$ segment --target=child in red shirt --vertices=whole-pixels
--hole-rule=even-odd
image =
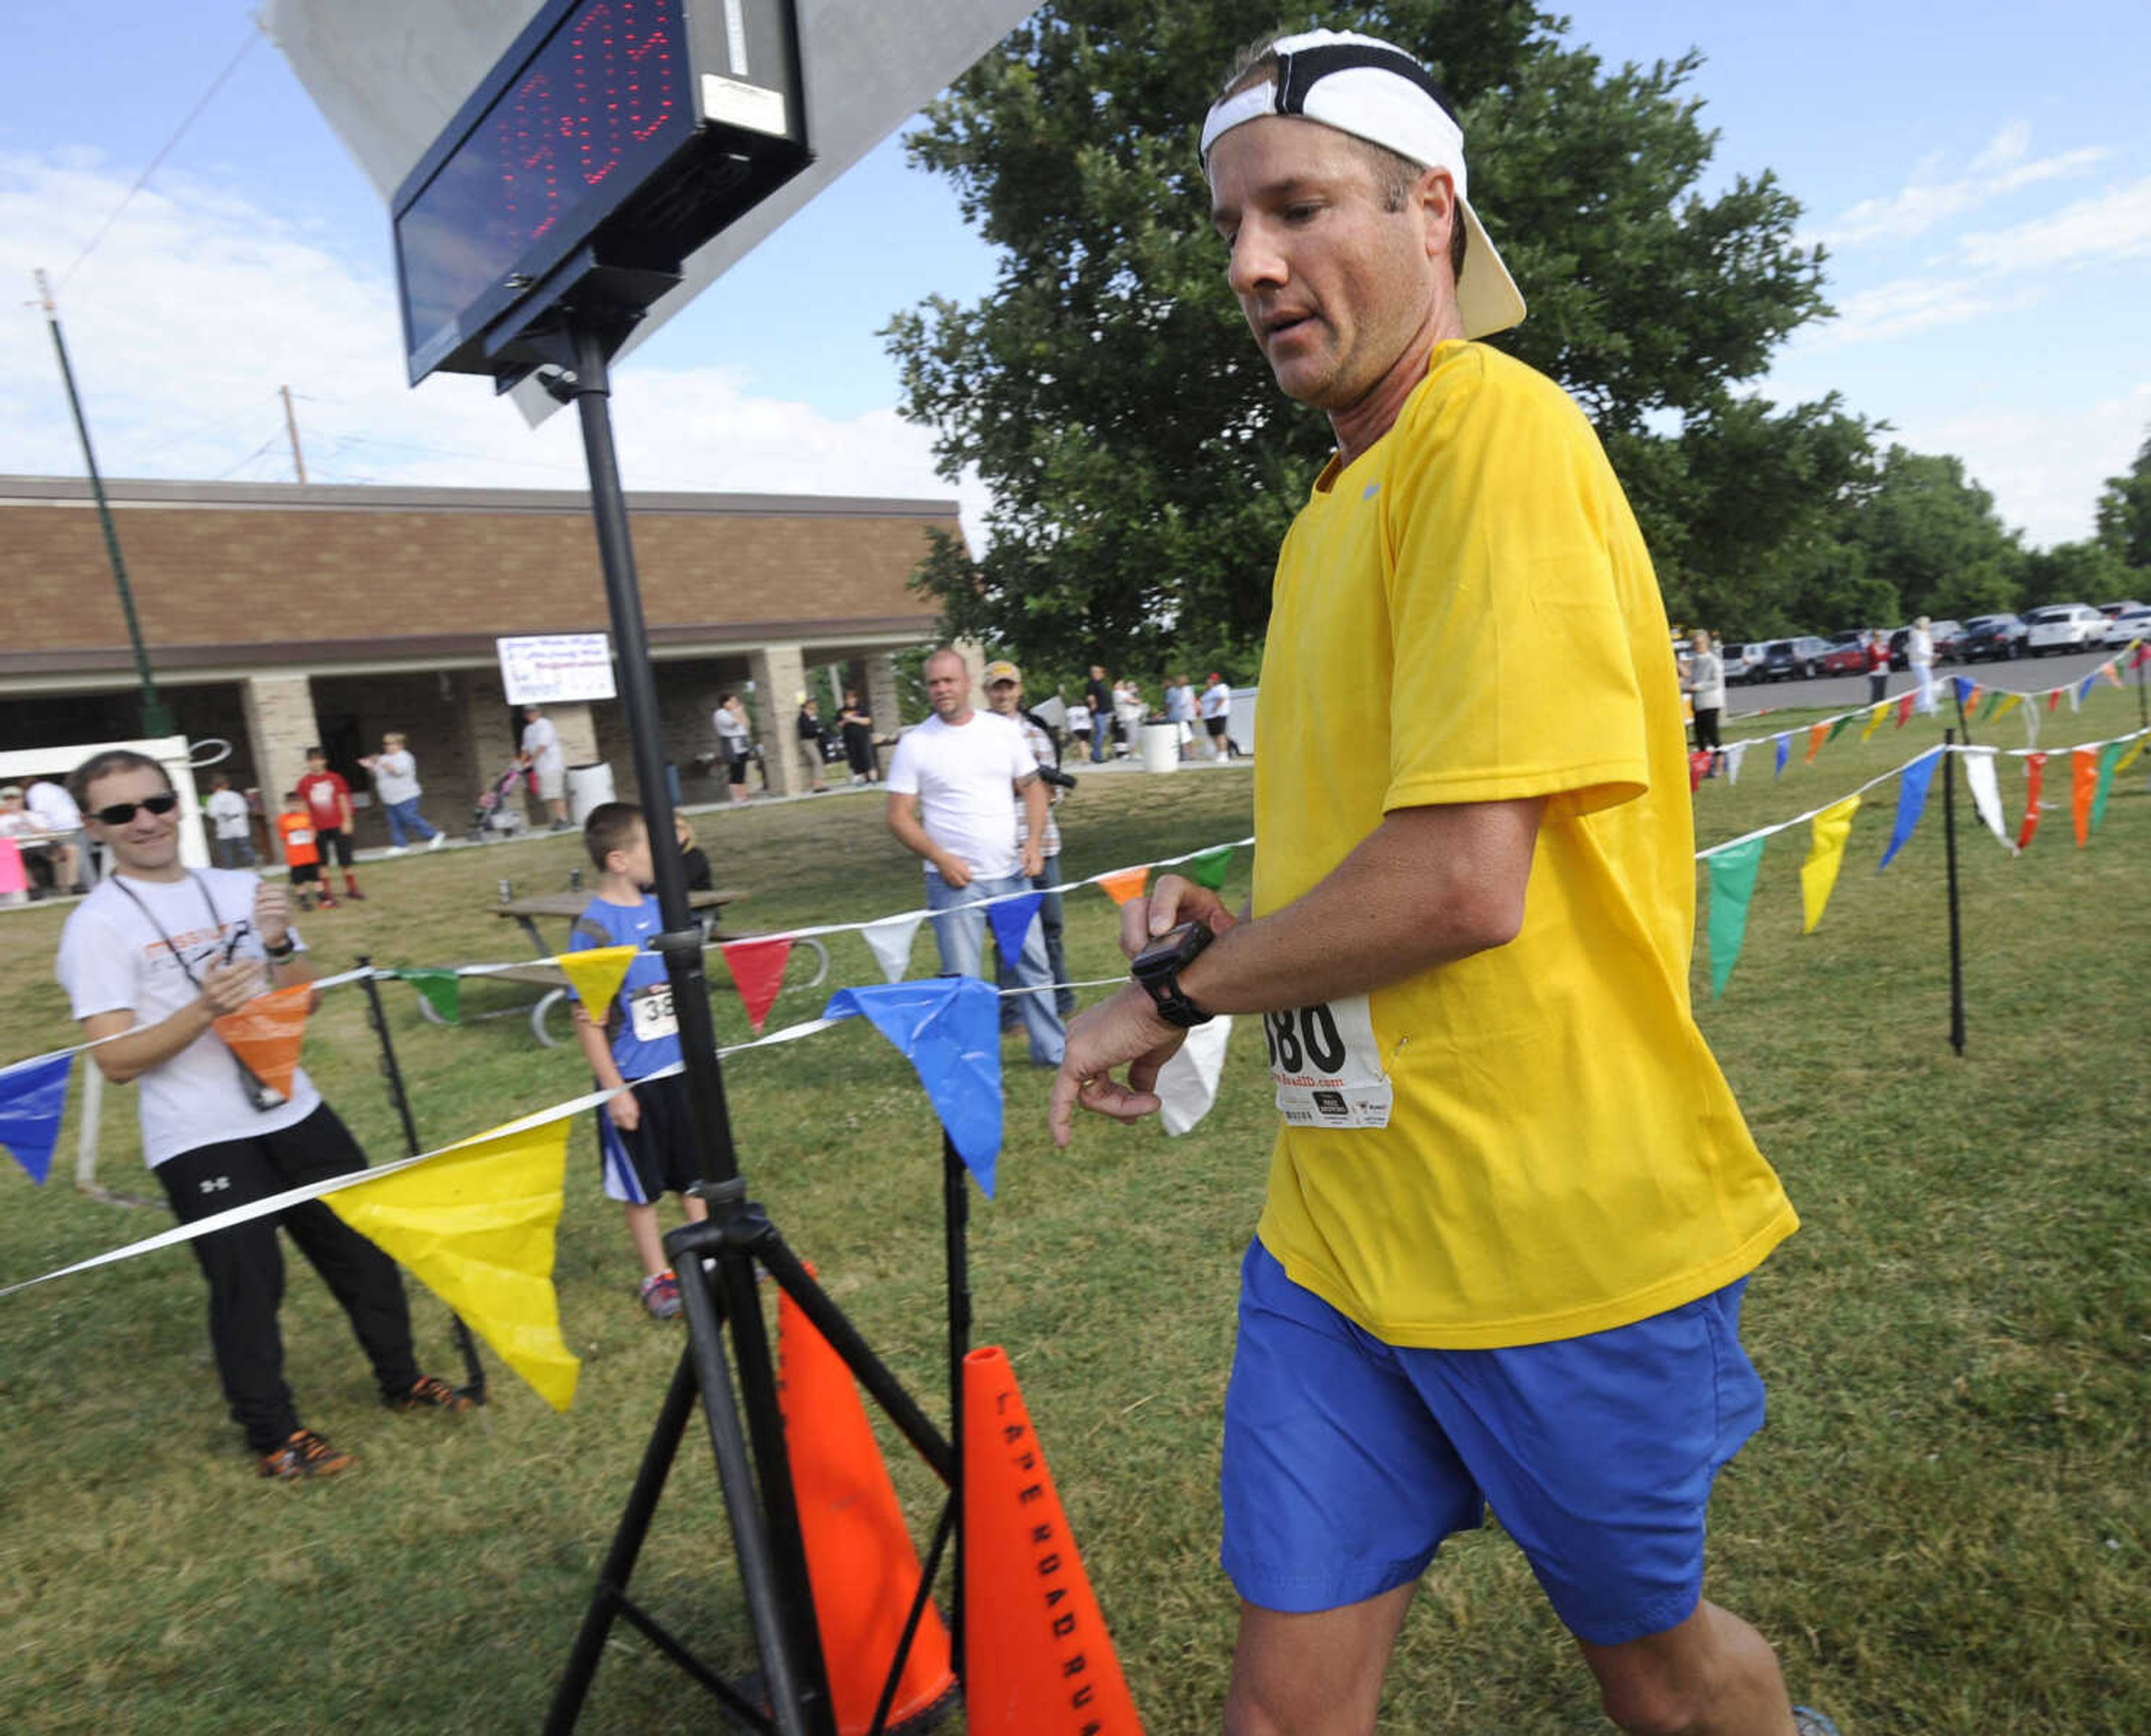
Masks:
[[[341,863],[348,898],[357,901],[364,899],[355,878],[352,839],[353,820],[350,787],[344,777],[329,769],[325,749],[315,746],[306,751],[308,771],[298,782],[297,792],[306,803],[317,845],[325,897],[327,892],[329,864]]]

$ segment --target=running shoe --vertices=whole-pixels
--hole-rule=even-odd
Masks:
[[[422,1375],[402,1396],[383,1401],[391,1410],[402,1414],[435,1410],[453,1413],[472,1409],[473,1401],[466,1392],[435,1376]]]
[[[333,1448],[324,1438],[303,1426],[293,1433],[283,1446],[261,1456],[258,1468],[260,1476],[291,1482],[336,1475],[356,1465],[355,1455]]]
[[[668,1270],[645,1278],[640,1287],[639,1294],[643,1306],[652,1318],[660,1320],[674,1318],[681,1313],[682,1304],[677,1280],[674,1272]]]
[[[1793,1712],[1796,1736],[1840,1736],[1839,1727],[1826,1715],[1806,1707],[1794,1706]]]

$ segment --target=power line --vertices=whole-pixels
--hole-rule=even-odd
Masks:
[[[73,275],[91,255],[134,199],[246,56],[260,33],[251,29],[240,48],[153,158],[91,240],[58,278],[58,286],[63,288]]]
[[[281,431],[272,434],[243,458],[227,467],[210,480],[217,481],[225,479],[266,454],[282,437]]]

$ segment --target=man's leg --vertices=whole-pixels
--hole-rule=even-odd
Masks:
[[[928,873],[925,879],[941,970],[945,974],[981,976],[985,915],[983,908],[951,909],[983,896],[977,882],[961,888],[951,888],[938,873]]]
[[[383,1399],[402,1398],[420,1376],[412,1347],[407,1303],[394,1260],[318,1200],[281,1214],[284,1228],[342,1306],[374,1371]],[[326,1101],[296,1126],[261,1136],[286,1187],[366,1168],[363,1151]]]
[[[1374,1730],[1385,1668],[1415,1587],[1406,1585],[1344,1608],[1300,1615],[1267,1610],[1243,1602],[1223,1718],[1226,1736],[1361,1736]]]
[[[282,1297],[284,1269],[274,1219],[260,1218],[195,1239],[190,1244],[210,1288],[209,1329],[213,1353],[230,1413],[244,1431],[251,1450],[262,1455],[281,1448],[300,1426],[291,1394],[284,1379],[277,1312]],[[170,1158],[154,1169],[180,1223],[190,1222],[280,1191],[279,1181],[251,1141],[237,1141],[200,1146]]]
[[[1065,984],[1070,979],[1065,954],[1065,911],[1063,898],[1057,888],[1063,883],[1058,852],[1044,858],[1040,874],[1034,878],[1031,884],[1045,892],[1038,915],[1045,942],[1048,968],[1055,984]],[[1072,989],[1057,986],[1054,998],[1056,1010],[1064,1020],[1076,1011],[1076,997]]]
[[[1606,1714],[1625,1731],[1657,1736],[1792,1736],[1794,1728],[1789,1700],[1773,1648],[1749,1624],[1718,1607],[1704,1601],[1687,1620],[1666,1632],[1608,1647],[1577,1642],[1597,1679]]]
[[[1030,1056],[1034,1065],[1059,1067],[1065,1046],[1065,1029],[1055,1006],[1050,985],[1055,979],[1049,966],[1041,924],[1035,918],[1027,927],[1015,972],[1019,986],[1030,991],[1015,996],[1027,1035]],[[1004,883],[1009,889],[1022,889],[1032,883],[1017,877]]]
[[[400,802],[385,805],[384,815],[391,840],[391,848],[400,850],[407,848],[407,822],[408,817],[407,810],[415,807],[415,797],[411,802]]]

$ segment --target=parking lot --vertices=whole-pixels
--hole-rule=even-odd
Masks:
[[[1966,675],[1984,686],[2034,693],[2078,679],[2121,652],[2114,649],[2039,657],[2026,655],[2013,660],[1936,664],[1936,684],[1946,695],[1950,677]],[[1736,685],[1728,691],[1728,721],[1770,709],[1799,707],[1847,709],[1868,701],[1868,678],[1863,674]],[[1915,677],[1908,671],[1895,671],[1890,676],[1888,691],[1891,697],[1915,689]]]

